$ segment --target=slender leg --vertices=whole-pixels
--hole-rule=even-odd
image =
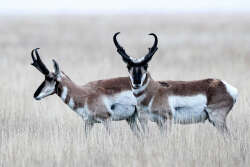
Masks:
[[[85,137],[87,138],[89,136],[90,132],[93,127],[94,123],[90,122],[91,121],[86,121],[85,124]]]
[[[160,131],[162,135],[167,135],[167,127],[168,121],[162,118],[163,119],[160,119],[156,122]]]
[[[143,112],[139,112],[138,117],[138,119],[139,121],[144,134],[145,135],[147,135],[149,133],[148,122],[147,114]]]
[[[111,134],[110,129],[110,120],[105,120],[103,123],[104,126],[109,135]]]
[[[223,120],[213,118],[211,119],[210,120],[210,121],[217,130],[224,135],[230,136],[230,133],[227,127],[225,119]]]
[[[167,133],[167,129],[168,123],[171,123],[171,113],[170,109],[166,110],[157,110],[153,112],[157,118],[156,122],[160,131],[162,135],[166,135]]]
[[[137,137],[141,136],[138,134],[140,134],[140,130],[138,126],[136,121],[136,117],[137,117],[135,113],[134,115],[129,118],[126,120],[129,125],[131,129],[135,136],[136,135]]]
[[[226,117],[230,109],[226,108],[221,109],[211,110],[212,111],[208,112],[209,117],[209,121],[219,132],[225,136],[231,136],[227,126],[226,123]]]

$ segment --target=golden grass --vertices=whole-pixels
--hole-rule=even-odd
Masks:
[[[250,72],[250,17],[246,15],[204,15],[199,16],[193,15],[180,15],[96,16],[0,16],[0,155],[0,166],[34,167],[39,166],[111,166],[115,167],[122,166],[160,166],[164,167],[169,166],[208,166],[250,166],[250,110]],[[150,123],[150,136],[142,142],[138,141],[132,134],[128,126],[124,121],[112,123],[112,133],[109,137],[102,125],[96,125],[87,141],[84,135],[83,120],[72,111],[55,95],[38,102],[33,99],[33,93],[44,78],[36,69],[29,65],[31,61],[30,54],[31,49],[39,47],[41,56],[47,65],[52,68],[51,58],[57,59],[62,70],[78,83],[83,84],[93,80],[128,75],[126,67],[116,52],[112,40],[112,35],[118,31],[122,32],[118,38],[129,54],[138,57],[145,55],[148,47],[152,45],[152,37],[145,35],[151,32],[156,33],[159,37],[159,50],[150,63],[149,71],[156,80],[192,80],[212,77],[225,80],[238,88],[240,95],[238,101],[228,117],[227,122],[230,130],[238,138],[228,143],[209,123],[190,125],[173,125],[172,131],[166,136],[161,136],[155,124]]]

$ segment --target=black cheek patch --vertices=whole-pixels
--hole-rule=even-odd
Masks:
[[[45,85],[45,80],[38,88],[34,94],[34,98],[38,96],[44,87]]]

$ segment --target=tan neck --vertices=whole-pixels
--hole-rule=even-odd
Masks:
[[[81,90],[71,79],[66,76],[63,76],[60,82],[58,82],[56,93],[64,102],[66,104],[72,109],[74,110],[79,107],[83,107],[84,104],[82,103],[81,102],[84,101],[83,96],[80,98],[82,99],[76,98],[78,93],[82,92],[81,91]],[[77,92],[77,95],[76,93],[74,92]],[[80,103],[79,100],[81,101]]]

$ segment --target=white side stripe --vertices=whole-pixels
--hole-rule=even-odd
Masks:
[[[171,108],[172,111],[174,111],[176,107],[184,107],[195,108],[199,107],[204,108],[206,107],[207,99],[207,97],[205,95],[201,94],[196,94],[198,95],[188,96],[169,96],[168,98],[169,104]]]

